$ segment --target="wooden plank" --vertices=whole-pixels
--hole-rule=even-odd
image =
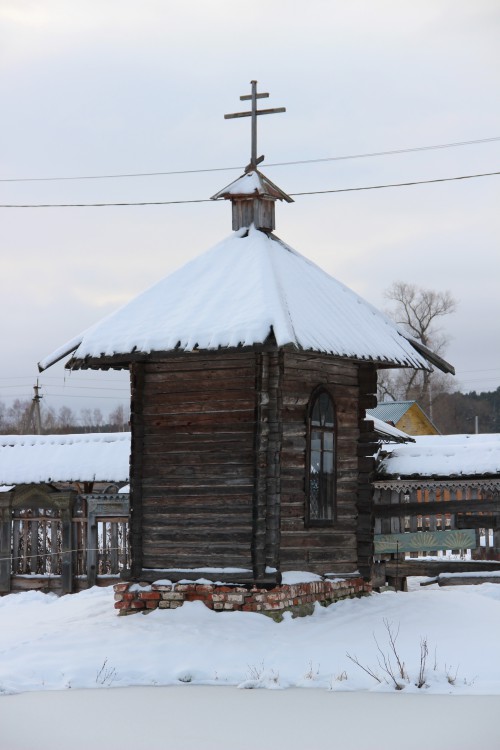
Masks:
[[[11,542],[12,526],[10,502],[8,506],[0,509],[0,592],[7,593],[11,590],[11,574],[13,562],[11,559]],[[16,552],[17,547],[14,547],[14,556]]]
[[[256,417],[254,451],[253,512],[251,543],[252,568],[254,577],[260,576],[264,574],[266,562],[266,517],[267,513],[266,476],[265,470],[269,441],[269,429],[268,425],[269,413],[270,361],[268,353],[262,353],[256,357],[256,384],[255,388],[256,408]]]
[[[142,568],[143,541],[142,530],[142,497],[143,475],[144,425],[144,420],[142,415],[144,392],[144,365],[135,364],[131,366],[131,429],[132,433],[131,444],[130,475],[130,509],[131,513],[130,528],[131,554],[131,573],[133,577],[137,576]]]
[[[403,516],[409,516],[437,514],[462,513],[466,512],[477,513],[500,513],[500,498],[496,500],[477,500],[473,501],[461,500],[438,501],[432,502],[418,502],[402,503],[398,506],[387,504],[378,504],[374,508],[377,517],[384,518],[394,515]]]
[[[12,519],[12,552],[13,556],[12,563],[9,563],[9,570],[12,565],[12,574],[13,574],[19,571],[20,563],[19,556],[20,552],[21,530],[21,522],[18,518]],[[9,547],[9,552],[4,554],[10,554],[10,544]],[[7,523],[11,524],[10,518]]]
[[[406,560],[398,565],[398,571],[399,577],[418,576],[433,576],[448,572],[464,572],[485,571],[495,570],[500,572],[500,562],[496,561],[456,561],[452,560],[434,561],[436,560],[429,561],[424,558],[413,561]],[[396,573],[396,563],[392,561],[386,561],[386,575],[390,577],[395,577]]]
[[[72,542],[72,524],[71,519],[72,515],[70,507],[62,511],[62,570],[61,575],[62,593],[65,594],[71,593],[73,589],[73,565]]]

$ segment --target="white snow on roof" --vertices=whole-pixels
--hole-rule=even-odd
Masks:
[[[252,173],[245,174],[226,188],[226,193],[233,195],[243,195],[256,193],[261,194],[265,192],[264,186],[259,176],[256,172],[250,172]]]
[[[231,196],[244,196],[249,195],[272,196],[281,200],[285,200],[293,203],[293,199],[272,182],[263,174],[258,170],[252,170],[242,175],[213,196],[211,200],[217,200],[222,198],[226,199]]]
[[[415,436],[415,443],[398,445],[392,449],[390,454],[382,460],[379,466],[379,474],[386,476],[411,477],[466,477],[490,475],[500,475],[500,434],[447,435]]]
[[[414,442],[414,438],[410,436],[406,433],[380,419],[369,414],[367,409],[367,414],[366,421],[373,421],[375,432],[385,437],[390,440],[394,440],[394,442]]]
[[[42,361],[39,366],[44,369],[59,359],[72,343],[75,359],[91,358],[136,352],[210,350],[264,343],[272,329],[279,346],[293,345],[300,349],[329,353],[337,356],[391,363],[418,368],[428,368],[428,363],[412,346],[391,320],[338,281],[275,237],[271,237],[253,228],[240,230],[164,279]]]
[[[109,482],[127,481],[129,476],[130,432],[122,433],[95,433],[63,435],[0,435],[0,484],[9,485],[54,482],[98,481]]]

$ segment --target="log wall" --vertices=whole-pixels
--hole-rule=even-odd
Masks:
[[[142,568],[242,567],[251,569],[252,512],[254,484],[254,448],[256,411],[255,390],[255,352],[218,356],[192,353],[160,362],[134,365],[132,376],[132,404],[133,464],[131,469],[133,573],[138,574]]]
[[[132,437],[131,500],[132,576],[137,578],[144,569],[215,567],[247,568],[255,580],[265,575],[266,567],[281,570],[306,570],[319,573],[353,573],[362,567],[367,574],[372,550],[371,467],[366,445],[360,445],[360,435],[364,428],[364,408],[371,404],[375,368],[318,354],[271,350],[185,354],[132,366]],[[310,396],[318,386],[326,386],[335,402],[337,425],[337,511],[334,525],[306,528],[305,515],[306,504],[307,420]],[[363,526],[358,535],[358,512]]]
[[[350,573],[358,569],[357,510],[357,495],[359,488],[359,471],[358,442],[360,435],[359,381],[359,364],[320,355],[287,353],[284,358],[282,379],[283,429],[281,464],[281,539],[280,564],[282,570],[300,569],[320,573]],[[305,528],[306,485],[307,412],[312,391],[323,384],[331,394],[335,405],[337,425],[336,446],[336,472],[337,476],[336,519],[333,525]]]

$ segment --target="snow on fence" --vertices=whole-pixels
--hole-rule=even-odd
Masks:
[[[47,487],[25,486],[0,495],[0,593],[33,588],[68,593],[101,583],[110,578],[117,578],[123,569],[129,567],[128,522],[129,507],[128,494],[78,494],[74,491],[59,492]]]

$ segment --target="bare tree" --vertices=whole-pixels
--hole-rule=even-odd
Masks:
[[[43,405],[42,408],[42,428],[44,434],[51,434],[56,432],[58,420],[54,407]]]
[[[129,421],[128,416],[125,412],[123,405],[118,405],[114,410],[110,412],[109,416],[109,420],[110,426],[118,431],[125,431]]]
[[[103,422],[103,415],[101,409],[97,408],[93,408],[93,423],[98,432],[101,431]]]
[[[15,399],[7,410],[6,419],[6,424],[9,432],[16,434],[22,434],[25,421],[29,412],[31,401],[29,400],[23,400]]]
[[[4,402],[0,402],[0,432],[4,432],[6,428],[7,424],[7,410],[5,405]]]
[[[76,418],[71,408],[66,406],[63,406],[59,408],[57,423],[58,421],[58,430],[62,433],[69,433],[77,422]]]
[[[89,408],[82,408],[80,411],[81,418],[81,422],[86,432],[92,432],[93,422],[92,410]]]
[[[447,344],[447,339],[439,325],[441,318],[452,313],[456,310],[457,303],[449,291],[439,292],[397,280],[385,291],[385,297],[393,303],[388,313],[402,329],[410,336],[438,354],[442,354]],[[379,378],[379,397],[382,401],[386,396],[394,400],[417,400],[432,418],[432,399],[438,392],[450,392],[451,382],[448,376],[438,372],[404,369],[396,372],[382,371]]]

